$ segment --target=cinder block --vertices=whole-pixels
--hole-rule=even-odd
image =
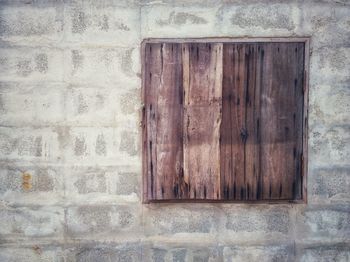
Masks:
[[[118,178],[116,188],[116,193],[119,195],[132,195],[136,194],[139,198],[141,194],[141,174],[138,172],[128,171],[124,171],[122,170],[118,172]]]
[[[91,166],[97,164],[101,166],[115,165],[124,166],[133,165],[138,166],[142,165],[139,161],[138,149],[134,149],[137,145],[139,139],[137,134],[133,134],[129,129],[130,134],[126,135],[124,129],[117,128],[97,127],[96,128],[90,127],[75,127],[73,128],[69,128],[68,134],[64,136],[66,146],[65,151],[65,161],[68,163],[79,163],[79,165]],[[124,150],[124,146],[129,145],[131,147]]]
[[[346,83],[349,79],[350,64],[347,62],[350,58],[350,47],[321,47],[323,48],[313,49],[311,58],[310,59],[310,86],[319,85],[333,85],[336,83],[340,84],[342,83]]]
[[[48,48],[40,47],[32,48],[26,47],[13,46],[9,47],[2,47],[0,50],[0,81],[36,81],[40,82],[45,81],[63,81],[63,53],[61,50],[54,48]]]
[[[317,48],[325,46],[330,46],[335,47],[344,46],[344,47],[348,45],[349,37],[348,37],[350,30],[348,24],[348,20],[349,6],[345,5],[335,5],[329,2],[327,3],[319,4],[319,5],[312,1],[307,2],[303,2],[301,7],[302,13],[302,25],[301,25],[304,35],[312,35],[312,44],[313,48]],[[326,8],[329,12],[324,12]]]
[[[309,192],[308,203],[319,203],[350,202],[350,194],[349,190],[350,186],[350,169],[341,167],[332,167],[330,168],[323,168],[311,170],[308,175],[308,184]]]
[[[31,246],[14,246],[16,247],[10,246],[8,247],[4,246],[0,247],[0,261],[13,262],[30,262],[34,261],[41,262],[48,262],[46,261],[58,262],[65,261],[64,251],[61,247],[53,245],[50,246],[46,245],[46,246],[34,244]]]
[[[14,6],[2,4],[2,7],[0,11],[0,18],[1,22],[0,27],[0,39],[6,41],[17,43],[23,43],[27,44],[34,43],[34,44],[53,43],[58,41],[62,38],[63,32],[63,5],[20,5]]]
[[[349,161],[350,157],[350,146],[346,146],[350,144],[350,127],[346,125],[335,125],[330,128],[320,125],[314,127],[310,127],[309,144],[309,164],[310,168],[324,167],[335,166],[347,165]]]
[[[79,204],[96,204],[96,205],[107,202],[111,204],[118,202],[136,202],[140,200],[141,176],[138,170],[132,167],[116,167],[111,166],[107,167],[75,167],[69,168],[65,174],[66,195],[70,203]]]
[[[115,126],[123,125],[119,123],[133,122],[136,128],[139,122],[139,111],[141,106],[139,90],[132,89],[131,91],[126,91],[124,87],[120,86],[111,88],[112,87],[100,87],[78,86],[72,86],[66,90],[66,118],[67,124],[72,125],[97,126]],[[105,154],[105,151],[101,147],[100,154]]]
[[[168,261],[193,261],[197,262],[206,261],[215,262],[219,262],[223,261],[222,251],[222,247],[215,245],[207,244],[209,245],[203,245],[203,243],[195,243],[197,242],[186,243],[185,244],[186,240],[179,243],[162,243],[158,242],[154,243],[144,243],[143,248],[143,256],[146,262],[147,261],[163,262]]]
[[[131,156],[135,156],[138,154],[139,150],[139,146],[138,141],[139,141],[138,137],[138,133],[134,131],[130,132],[129,130],[122,130],[121,133],[121,137],[119,149],[122,152],[124,152]]]
[[[146,250],[144,249],[143,253],[144,257],[146,253],[149,257],[149,260],[151,260],[151,259],[156,262],[164,262],[166,258],[167,254],[167,250],[162,248],[151,248],[150,250],[146,249]]]
[[[127,47],[135,45],[139,42],[139,22],[140,24],[139,10],[136,5],[134,8],[130,2],[128,7],[119,7],[115,5],[108,5],[108,1],[100,4],[94,1],[91,1],[87,4],[76,2],[68,4],[65,9],[65,25],[64,29],[66,33],[65,38],[66,42],[78,42],[99,44],[103,44],[111,46],[123,46]]]
[[[175,249],[171,250],[172,258],[173,261],[180,262],[185,262],[187,259],[187,249],[183,248],[177,248],[179,249]]]
[[[11,205],[17,204],[24,205],[37,205],[39,204],[54,205],[63,200],[63,173],[61,168],[55,167],[24,166],[20,166],[8,164],[3,164],[0,168],[0,193],[1,199]]]
[[[67,220],[67,233],[72,238],[93,238],[98,237],[104,239],[120,239],[122,238],[127,239],[137,234],[139,238],[141,233],[140,222],[141,213],[140,206],[134,205],[101,205],[93,206],[89,205],[81,206],[72,206],[67,209],[66,222]]]
[[[226,206],[222,209],[225,213],[225,220],[221,222],[224,226],[221,230],[219,237],[225,241],[242,242],[252,241],[254,243],[260,241],[267,243],[270,241],[274,242],[281,241],[288,241],[290,232],[292,232],[292,222],[291,215],[292,217],[290,206],[251,205],[250,205],[248,206]]]
[[[325,126],[340,125],[346,124],[350,122],[350,114],[347,113],[350,112],[350,105],[349,101],[350,93],[350,89],[345,82],[341,84],[323,85],[319,85],[312,87],[312,92],[310,92],[309,119],[309,125],[311,126],[321,124]]]
[[[289,246],[285,246],[281,245],[282,246],[244,246],[224,247],[223,251],[224,257],[224,261],[231,262],[238,261],[261,262],[266,262],[275,261],[282,262],[295,261],[293,247]]]
[[[129,242],[125,241],[124,243],[112,243],[114,242],[106,243],[98,243],[98,242],[83,244],[75,247],[71,247],[67,256],[67,261],[84,262],[91,262],[95,261],[104,262],[111,262],[109,261],[122,262],[126,261],[135,262],[142,261],[142,245],[138,242]]]
[[[228,4],[221,7],[218,13],[218,17],[221,28],[221,33],[224,35],[241,36],[266,36],[270,37],[277,36],[289,36],[294,33],[294,34],[298,33],[300,10],[296,3],[295,4],[291,3],[286,4],[280,3],[276,4],[268,2],[268,4],[264,3],[251,3],[234,5]]]
[[[302,248],[299,252],[298,261],[305,262],[324,262],[333,261],[342,262],[346,262],[350,260],[350,249],[348,244],[347,243],[343,243],[341,244],[327,245],[323,245],[317,244],[316,246],[312,247],[308,247]]]
[[[66,177],[69,181],[66,182],[67,189],[68,193],[75,192],[79,194],[100,193],[107,193],[106,171],[102,169],[94,168],[79,168],[73,167],[70,173]]]
[[[216,14],[219,7],[186,6],[186,8],[180,5],[146,5],[141,8],[142,16],[141,24],[142,32],[142,38],[153,37],[194,37],[217,36],[218,34],[219,28],[217,24]]]
[[[191,252],[193,261],[199,262],[204,261],[206,261],[219,262],[223,260],[222,249],[221,247],[217,247],[213,246],[215,247],[204,247],[192,248]]]
[[[67,123],[74,125],[107,125],[112,126],[116,124],[117,117],[118,111],[118,104],[116,103],[118,96],[118,90],[114,89],[82,87],[72,86],[67,91],[66,107],[67,117]],[[99,153],[105,154],[105,150],[103,150]]]
[[[137,74],[138,73],[138,66],[133,63],[133,53],[136,52],[136,47],[130,46],[131,47],[91,48],[77,48],[65,51],[65,80],[75,84],[84,84],[107,85],[109,87],[122,84],[135,87],[139,84],[140,80]]]
[[[13,160],[28,161],[32,160],[45,162],[52,161],[56,162],[60,160],[60,153],[59,147],[58,134],[53,130],[49,128],[20,128],[4,127],[0,127],[0,159],[5,160]]]
[[[121,93],[119,97],[119,108],[121,115],[120,113],[119,120],[122,116],[126,116],[127,118],[131,118],[132,115],[138,114],[140,109],[141,109],[141,90],[139,89],[132,89],[128,91]]]
[[[34,126],[45,125],[62,123],[64,120],[64,85],[60,84],[46,83],[39,83],[31,84],[2,82],[0,85],[0,124],[8,126]]]
[[[338,240],[342,241],[347,239],[350,234],[350,209],[348,205],[315,206],[309,206],[307,209],[298,211],[297,222],[297,236],[300,241],[318,241],[322,240],[326,241],[330,240],[334,241]]]
[[[207,235],[215,235],[220,224],[220,220],[218,218],[220,211],[215,206],[200,204],[202,205],[190,204],[173,204],[172,205],[160,204],[154,205],[150,204],[144,206],[143,216],[145,227],[145,232],[147,236],[158,235],[172,235],[176,234],[181,235],[190,235],[196,233]]]
[[[51,207],[18,207],[14,208],[10,207],[0,209],[0,214],[2,225],[0,228],[0,237],[8,242],[17,241],[20,239],[32,239],[46,237],[46,238],[50,237],[52,240],[63,239],[64,212],[62,207],[49,206]]]

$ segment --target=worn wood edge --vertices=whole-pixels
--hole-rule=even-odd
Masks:
[[[183,120],[182,118],[183,124],[183,153],[182,151],[183,157],[183,167],[184,183],[189,184],[190,177],[188,172],[186,172],[188,159],[187,158],[187,150],[185,150],[185,145],[187,144],[186,127],[186,113],[187,115],[186,106],[188,105],[189,101],[189,87],[190,83],[189,82],[190,68],[189,47],[186,43],[182,43],[181,45],[182,59],[182,68],[183,76],[182,80],[183,88]],[[190,190],[188,190],[188,194],[190,194]]]
[[[308,165],[308,118],[309,96],[309,78],[310,56],[310,46],[311,38],[307,38],[305,41],[304,52],[304,90],[304,94],[303,123],[303,143],[302,174],[302,185],[303,183],[302,192],[302,201],[307,205],[307,187]]]
[[[240,204],[308,204],[302,199],[298,200],[288,199],[265,200],[232,200],[216,199],[218,200],[212,199],[164,199],[162,200],[150,200],[146,203],[148,204],[173,203],[197,203],[201,204],[208,203],[221,203]]]
[[[244,42],[242,43],[253,42],[251,43],[260,42],[303,42],[308,43],[310,39],[310,36],[292,36],[288,37],[211,37],[189,38],[146,38],[142,40],[142,44],[147,43],[165,43],[169,42],[174,43],[224,43]]]
[[[145,105],[146,90],[145,85],[145,50],[146,44],[147,42],[142,41],[141,44],[141,53],[140,51],[141,59],[141,107],[140,111],[141,119],[140,125],[142,130],[141,129],[140,135],[141,133],[141,138],[140,140],[142,144],[141,146],[142,148],[142,153],[141,151],[142,157],[142,189],[143,187],[142,196],[142,203],[146,204],[150,202],[147,196],[148,192],[147,187],[148,189],[147,180],[147,149],[146,151],[143,145],[144,143],[144,138],[147,137],[147,128],[143,128],[143,125],[146,124],[145,113],[144,115]]]

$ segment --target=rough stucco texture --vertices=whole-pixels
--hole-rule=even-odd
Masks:
[[[350,20],[350,4],[347,0],[295,1],[239,0],[209,1],[194,0],[164,1],[90,0],[86,1],[0,0],[0,7],[0,261],[209,261],[350,261]],[[140,41],[147,37],[207,37],[212,36],[311,36],[310,83],[308,204],[255,205],[231,204],[141,204],[141,164],[139,114],[140,106]]]

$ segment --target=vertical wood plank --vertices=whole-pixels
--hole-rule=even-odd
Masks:
[[[304,203],[307,203],[307,182],[308,160],[308,115],[309,93],[309,70],[310,64],[309,66],[310,54],[310,39],[306,39],[305,44],[301,43],[304,48],[304,85],[303,91],[304,89],[303,96],[303,142],[302,165],[302,172],[301,185],[302,191],[301,196]]]
[[[221,185],[222,197],[225,199],[241,199],[245,189],[244,184],[244,145],[245,139],[244,135],[245,127],[245,103],[244,80],[245,46],[241,44],[224,44],[223,65],[223,107],[222,111],[223,116],[221,128],[221,171],[222,181]]]
[[[228,43],[224,45],[223,65],[223,101],[221,135],[221,190],[223,199],[237,200],[282,199],[301,199],[301,155],[303,150],[302,143],[303,88],[303,60],[304,54],[303,43]]]
[[[300,199],[301,195],[301,187],[300,183],[301,171],[302,138],[303,78],[302,74],[303,70],[303,58],[304,48],[295,43],[270,43],[266,45],[266,61],[263,79],[264,87],[261,91],[262,101],[261,117],[262,123],[261,133],[262,147],[261,153],[262,163],[263,189],[263,199]]]
[[[261,88],[261,79],[264,54],[262,50],[263,45],[258,43],[252,43],[246,46],[246,95],[245,99],[246,111],[246,123],[245,121],[246,129],[246,140],[244,154],[245,152],[245,184],[246,190],[245,199],[250,200],[256,200],[261,199],[262,180],[260,166],[260,123],[260,116],[261,106],[260,104],[261,96],[260,92]]]
[[[182,190],[183,158],[183,99],[182,76],[182,53],[180,44],[172,43],[163,43],[161,50],[161,73],[160,84],[158,90],[158,97],[157,106],[158,110],[157,129],[157,199],[171,199],[183,197]]]
[[[145,50],[145,87],[146,91],[145,100],[146,103],[145,110],[147,130],[147,151],[148,178],[147,182],[149,199],[172,199],[179,196],[178,189],[179,184],[183,171],[182,133],[183,131],[182,80],[181,46],[178,44],[165,43],[167,44],[147,44]]]
[[[183,44],[184,86],[185,99],[184,116],[184,169],[185,177],[189,184],[189,197],[192,199],[218,199],[220,196],[220,142],[221,105],[222,59],[222,44],[209,44],[197,43],[195,44]]]
[[[303,157],[304,153],[304,142],[303,144],[304,133],[307,129],[304,125],[304,117],[305,113],[304,108],[305,84],[305,43],[295,43],[293,47],[294,48],[294,52],[291,63],[295,63],[293,75],[295,76],[294,81],[294,103],[295,117],[293,116],[293,129],[294,133],[293,140],[294,140],[293,155],[295,170],[293,185],[292,189],[293,195],[293,199],[301,200],[303,196],[303,167],[304,161]]]
[[[224,44],[224,51],[223,97],[223,119],[221,129],[221,169],[222,183],[221,185],[224,199],[244,200],[258,200],[261,196],[260,155],[260,100],[261,72],[263,55],[261,51],[261,44],[248,43],[237,43],[233,44]]]
[[[157,151],[156,143],[157,139],[156,137],[157,123],[157,93],[158,87],[160,83],[161,49],[162,44],[147,44],[145,47],[145,79],[144,83],[145,93],[145,115],[146,129],[147,143],[145,152],[147,161],[147,174],[148,200],[157,199],[156,191],[157,193]]]
[[[184,123],[183,128],[184,126],[183,136],[184,134],[183,140],[184,146],[183,144],[184,155],[183,159],[184,173],[183,171],[184,178],[184,182],[188,190],[187,192],[187,196],[189,199],[190,195],[190,172],[188,172],[188,168],[187,168],[190,164],[189,160],[191,160],[185,155],[186,153],[186,148],[188,143],[187,140],[187,134],[185,131],[185,129],[187,125],[185,120],[186,116],[186,106],[188,102],[186,102],[190,99],[188,98],[190,86],[190,53],[189,48],[190,50],[190,45],[188,44],[182,44],[182,55],[183,77],[183,88],[184,110],[184,117],[183,119]]]
[[[141,44],[141,50],[142,64],[141,68],[142,74],[142,84],[141,97],[142,101],[141,116],[142,138],[142,184],[143,188],[142,197],[142,202],[144,203],[148,203],[150,199],[149,200],[148,193],[148,163],[147,148],[148,142],[147,135],[147,131],[146,108],[146,104],[145,106],[146,100],[147,91],[146,86],[146,62],[148,56],[146,56],[146,48],[147,44],[144,40]]]

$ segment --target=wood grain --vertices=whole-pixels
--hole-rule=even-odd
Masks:
[[[223,199],[249,200],[296,199],[301,199],[301,154],[303,150],[302,142],[303,78],[303,43],[239,43],[235,44],[224,44],[223,107],[221,133],[221,187]]]
[[[262,44],[224,44],[224,65],[223,88],[223,119],[221,129],[221,173],[222,181],[221,186],[224,199],[251,200],[258,200],[261,196],[260,155],[260,95],[262,59],[261,48]]]
[[[245,190],[244,183],[244,177],[245,161],[244,157],[245,137],[241,137],[241,132],[244,136],[245,128],[245,90],[244,79],[245,55],[245,45],[224,44],[223,54],[223,99],[221,134],[221,158],[221,186],[222,198],[227,199],[240,199],[244,192],[240,192]]]
[[[144,83],[146,91],[144,99],[145,99],[145,111],[146,135],[147,141],[144,150],[145,155],[146,153],[147,170],[148,200],[157,199],[157,172],[157,146],[156,148],[157,134],[156,132],[157,128],[157,119],[156,115],[157,109],[157,90],[160,83],[161,50],[162,44],[154,44],[150,45],[145,45],[145,78]]]
[[[185,75],[184,80],[184,138],[184,168],[185,178],[189,185],[189,198],[198,199],[218,199],[220,196],[220,152],[219,147],[221,115],[222,69],[222,44],[202,44],[183,44],[183,63]]]
[[[280,43],[271,43],[265,46],[265,54],[266,58],[263,79],[263,87],[261,91],[261,155],[263,186],[263,199],[299,199],[301,196],[301,186],[300,182],[302,171],[301,166],[302,142],[303,94],[304,48],[303,44],[297,43],[282,44]]]
[[[172,199],[181,196],[180,187],[183,170],[183,146],[182,137],[183,125],[182,72],[182,54],[180,44],[165,43],[146,46],[146,54],[147,62],[146,75],[149,81],[145,83],[148,90],[146,98],[146,111],[148,135],[148,150],[149,176],[150,194],[147,196],[152,199]]]

